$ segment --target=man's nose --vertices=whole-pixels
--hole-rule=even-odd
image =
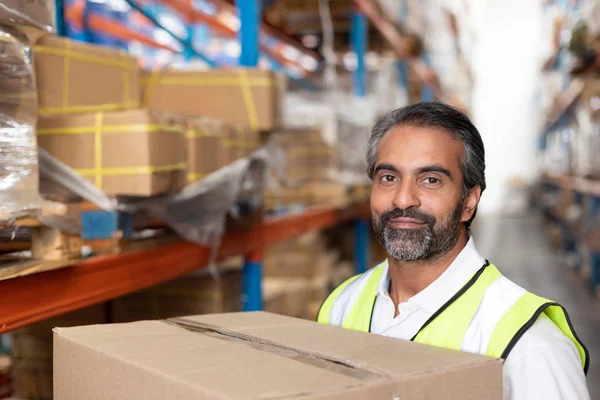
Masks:
[[[397,189],[393,200],[393,204],[396,208],[403,209],[407,209],[413,207],[418,207],[421,205],[419,195],[419,189],[416,183],[407,180],[403,180]]]

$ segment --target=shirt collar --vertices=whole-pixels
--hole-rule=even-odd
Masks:
[[[485,258],[481,256],[475,246],[474,240],[471,236],[466,245],[444,273],[427,287],[407,301],[416,305],[431,313],[435,312],[460,290],[464,285],[486,262]],[[390,280],[389,273],[389,265],[386,259],[384,273],[378,285],[378,295],[389,295],[388,289]]]

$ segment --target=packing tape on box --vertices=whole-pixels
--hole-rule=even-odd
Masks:
[[[138,69],[137,64],[131,60],[127,60],[125,52],[120,54],[121,60],[117,60],[90,55],[79,52],[73,51],[72,46],[72,42],[67,40],[64,49],[39,45],[34,46],[34,53],[62,56],[64,60],[63,69],[62,106],[58,107],[44,107],[39,109],[40,115],[47,115],[77,113],[109,111],[116,111],[126,109],[130,109],[137,105],[135,101],[131,98],[130,87],[130,78],[129,73]],[[70,72],[70,66],[71,60],[75,60],[89,63],[117,68],[122,70],[123,86],[123,103],[118,103],[105,104],[82,106],[69,106]]]
[[[95,126],[37,129],[37,135],[69,135],[94,134],[94,168],[90,169],[75,169],[75,171],[84,176],[94,176],[94,181],[97,187],[102,189],[104,176],[113,176],[132,175],[149,174],[184,170],[188,167],[186,163],[181,163],[159,166],[120,167],[106,168],[102,166],[102,134],[107,132],[116,133],[157,132],[183,132],[184,128],[180,126],[153,124],[129,124],[107,125],[103,125],[103,113],[98,111],[95,115]]]
[[[146,88],[142,105],[144,107],[148,107],[154,91],[155,86],[160,84],[176,86],[240,86],[250,126],[253,130],[258,131],[259,125],[257,110],[252,93],[252,87],[272,87],[276,85],[270,78],[252,78],[248,77],[247,71],[243,69],[239,69],[237,78],[179,77],[160,77],[162,70],[156,70],[151,73],[149,78],[142,79],[142,83]]]

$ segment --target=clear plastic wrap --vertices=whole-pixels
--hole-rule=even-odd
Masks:
[[[101,190],[88,180],[68,166],[61,162],[55,158],[42,148],[38,148],[39,160],[40,182],[40,193],[47,199],[66,203],[75,201],[84,200],[94,204],[100,208],[106,210],[111,210],[115,208],[116,204]]]
[[[370,128],[374,123],[378,110],[377,96],[372,96],[365,99],[361,99],[335,92],[337,93],[327,93],[322,97],[305,97],[289,93],[285,99],[284,114],[284,123],[286,127],[299,128],[318,128],[325,142],[336,149],[339,156],[339,160],[335,168],[330,169],[329,178],[333,181],[349,185],[368,183],[365,158]]]
[[[243,158],[212,173],[202,180],[191,184],[177,194],[166,197],[149,199],[132,205],[137,208],[147,210],[150,214],[163,221],[185,239],[203,245],[218,245],[224,232],[226,217],[231,212],[235,213],[235,205],[241,203],[247,204],[251,207],[258,207],[262,200],[262,192],[264,180],[264,169],[270,153],[266,148],[262,148],[247,157]]]
[[[0,23],[5,24],[31,26],[49,32],[55,31],[55,6],[53,0],[2,0],[0,3]]]
[[[60,213],[61,209],[60,205],[43,200],[38,191],[38,157],[35,130],[37,111],[35,85],[32,69],[30,48],[25,37],[15,29],[0,26],[0,222],[5,225],[24,215],[38,215]]]

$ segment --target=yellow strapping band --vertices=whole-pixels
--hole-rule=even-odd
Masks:
[[[34,46],[34,52],[45,54],[61,56],[69,59],[96,64],[118,68],[131,71],[135,71],[138,68],[134,60],[119,60],[106,58],[98,56],[94,56],[82,53],[74,52],[71,49],[72,42],[66,40],[66,48],[64,49],[53,47],[49,47],[40,45]]]
[[[239,69],[239,78],[243,97],[249,122],[250,127],[254,130],[258,130],[258,117],[252,93],[250,80],[247,75],[247,71],[243,69]]]
[[[40,115],[46,115],[50,114],[55,115],[76,113],[97,112],[117,111],[125,109],[130,109],[135,107],[135,102],[130,100],[127,104],[119,103],[111,103],[94,105],[76,106],[52,107],[44,107],[39,109]]]
[[[17,40],[11,36],[8,36],[8,34],[4,33],[4,32],[0,34],[0,40],[1,42],[10,43],[17,43]]]
[[[94,170],[95,180],[96,186],[100,189],[102,189],[103,183],[102,176],[102,135],[103,113],[98,112],[95,115],[94,143]]]
[[[130,72],[124,69],[122,70],[123,90],[123,104],[127,104],[131,102],[130,95]],[[126,61],[126,57],[125,53],[120,53],[122,59]]]
[[[142,79],[142,83],[146,85],[143,102],[143,107],[148,107],[149,104],[152,97],[153,91],[155,87],[160,81],[160,74],[162,71],[157,69],[151,72],[150,78],[146,78]]]
[[[154,124],[121,124],[117,125],[101,125],[101,133],[111,132],[118,133],[154,132],[182,132],[183,128],[181,126],[177,126]],[[72,134],[87,134],[96,132],[97,126],[74,127],[37,129],[37,135],[49,135]]]
[[[23,92],[21,93],[14,93],[0,94],[0,100],[4,99],[9,100],[19,99],[20,100],[31,99],[35,99],[36,98],[36,94],[32,92]],[[21,84],[22,90],[25,85],[24,81]]]
[[[193,181],[200,180],[204,178],[209,174],[205,173],[193,173],[191,172],[187,174],[187,177],[188,181]]]
[[[237,140],[225,139],[222,144],[226,147],[234,147],[239,148],[254,149],[258,147],[258,143],[257,142],[253,142],[241,140]]]
[[[168,172],[181,170],[185,170],[187,167],[187,163],[180,163],[161,166],[150,166],[128,167],[123,167],[101,168],[100,170],[92,169],[76,169],[75,171],[84,176],[97,175],[99,170],[99,174],[106,176],[131,175],[148,174],[163,172]]]
[[[240,78],[218,77],[160,77],[160,70],[156,70],[152,72],[150,78],[142,78],[142,84],[150,86],[160,84],[178,86],[240,86]],[[252,86],[265,87],[269,87],[274,86],[273,81],[269,78],[251,78],[247,77],[248,84]],[[246,74],[246,70],[242,72]]]

